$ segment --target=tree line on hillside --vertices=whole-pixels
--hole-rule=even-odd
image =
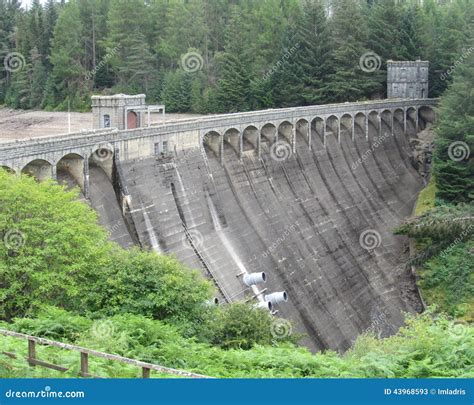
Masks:
[[[15,108],[67,109],[88,110],[90,93],[146,93],[149,102],[160,101],[171,111],[203,113],[243,111],[253,109],[349,101],[385,96],[386,60],[413,60],[419,57],[430,61],[430,96],[436,97],[443,92],[451,78],[447,72],[466,50],[474,6],[470,0],[426,0],[420,5],[418,1],[376,0],[236,0],[231,2],[224,0],[91,0],[47,1],[44,5],[35,0],[26,11],[19,0],[0,0],[0,58],[4,63],[0,64],[0,102]],[[370,69],[362,69],[360,63],[365,54],[372,58]]]

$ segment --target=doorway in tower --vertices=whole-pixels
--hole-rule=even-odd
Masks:
[[[137,114],[133,111],[128,111],[127,116],[127,128],[129,129],[133,129],[138,127],[138,119]]]

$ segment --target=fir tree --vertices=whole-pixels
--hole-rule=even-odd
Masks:
[[[454,75],[453,82],[443,95],[440,106],[436,132],[435,173],[438,190],[437,197],[450,202],[470,201],[474,200],[474,161],[471,154],[474,149],[474,101],[472,85],[474,81],[474,53],[471,53],[463,62],[457,66]]]

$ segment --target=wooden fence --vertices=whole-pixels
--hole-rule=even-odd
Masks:
[[[59,347],[66,350],[76,351],[80,353],[80,371],[79,376],[86,377],[101,378],[89,373],[89,356],[94,356],[131,365],[142,369],[142,378],[150,378],[150,371],[152,370],[181,377],[196,378],[214,378],[207,376],[198,374],[161,366],[116,355],[106,353],[70,344],[60,342],[2,329],[0,329],[0,335],[28,340],[28,355],[26,359],[30,366],[39,366],[63,372],[69,371],[68,368],[58,365],[49,363],[38,359],[36,355],[36,344]],[[2,353],[11,358],[18,358],[14,353],[6,352]]]

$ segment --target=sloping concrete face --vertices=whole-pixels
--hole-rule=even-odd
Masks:
[[[422,183],[421,178],[409,163],[410,152],[403,122],[395,119],[393,127],[382,118],[379,123],[368,121],[368,132],[355,120],[342,120],[339,136],[333,128],[322,128],[317,125],[297,126],[293,151],[287,139],[282,137],[284,153],[275,153],[271,142],[260,142],[260,159],[256,150],[243,148],[241,158],[230,146],[222,149],[223,156],[219,157],[208,147],[181,150],[177,149],[174,158],[167,160],[152,158],[123,161],[122,167],[133,203],[132,214],[135,227],[141,244],[151,246],[154,238],[154,250],[171,254],[192,267],[201,268],[204,275],[214,280],[221,298],[228,301],[249,299],[257,301],[270,292],[287,291],[290,301],[275,306],[279,315],[294,322],[294,332],[306,334],[302,342],[313,350],[332,349],[342,351],[348,349],[358,335],[370,328],[383,337],[394,333],[403,322],[403,312],[421,311],[421,305],[414,280],[404,264],[407,260],[406,239],[392,235],[392,230],[411,212]],[[257,288],[246,287],[242,279],[243,273],[266,272],[268,281]],[[415,134],[414,124],[409,120],[406,132]]]

